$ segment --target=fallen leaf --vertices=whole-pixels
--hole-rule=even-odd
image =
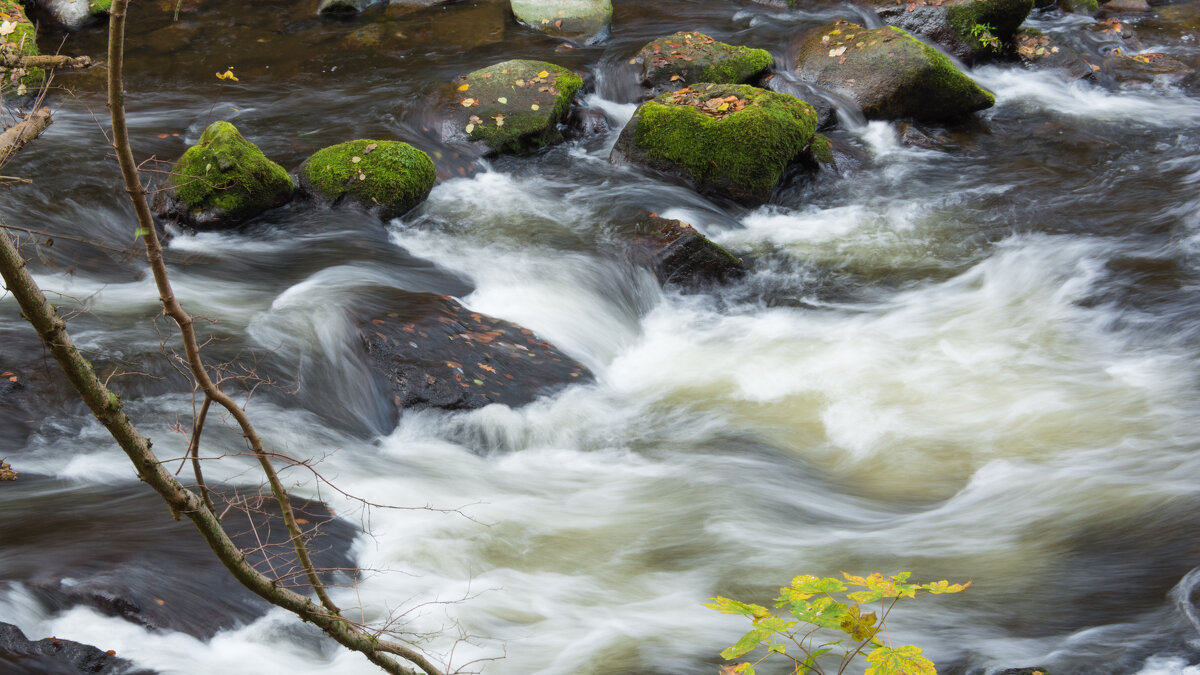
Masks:
[[[0,36],[6,36],[13,33],[17,27],[15,22],[5,20],[3,23],[0,23]]]
[[[456,89],[459,91],[466,91],[469,89],[470,85],[469,83],[464,83],[466,84],[463,84]]]
[[[631,59],[630,58],[629,63],[631,65],[636,65],[637,61],[636,57]]]
[[[846,52],[846,46],[842,46],[829,50],[829,57],[835,57],[840,56]]]
[[[354,156],[351,158],[351,162],[356,164],[362,161],[362,158],[359,156]]]
[[[515,81],[515,85],[520,87],[524,87],[526,83],[525,80],[519,79]]]
[[[161,599],[155,597],[154,601],[157,605],[161,606],[165,606],[165,601]]]
[[[299,524],[309,524],[309,520],[302,518],[295,518],[295,522]]]
[[[562,19],[558,19],[560,20],[555,21],[555,27],[561,29],[562,25]]]
[[[497,114],[492,118],[496,123],[497,127],[503,126],[505,118],[503,114]]]
[[[537,104],[532,104],[530,107],[531,110],[535,111],[539,110],[539,105]]]
[[[549,73],[548,71],[544,70],[540,72],[539,72],[537,76],[537,77],[541,78],[545,78],[548,77]]]
[[[364,148],[363,154],[369,154],[375,150],[379,145],[373,142],[369,144]]]
[[[467,98],[460,101],[463,107],[470,107],[476,104],[478,102],[472,98]]]
[[[673,82],[676,81],[680,80],[682,78],[678,75],[672,75],[669,81]]]
[[[475,124],[470,124],[466,125],[465,130],[467,134],[471,134],[474,130],[475,128]]]

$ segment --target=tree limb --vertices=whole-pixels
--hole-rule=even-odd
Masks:
[[[0,136],[0,166],[6,164],[9,159],[26,144],[39,136],[53,122],[50,108],[44,107],[27,115],[23,120],[4,131]]]

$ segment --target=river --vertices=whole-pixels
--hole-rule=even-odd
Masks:
[[[822,1],[792,11],[735,0],[618,2],[609,39],[572,49],[514,22],[502,1],[472,0],[402,17],[377,9],[347,20],[321,19],[297,2],[185,1],[177,24],[169,3],[134,3],[126,99],[137,157],[173,161],[212,121],[224,118],[289,170],[318,148],[354,138],[403,139],[434,155],[441,176],[426,204],[390,223],[353,210],[286,206],[237,231],[174,236],[167,251],[179,297],[193,313],[212,319],[211,359],[246,359],[278,385],[257,391],[248,408],[269,443],[313,464],[343,490],[372,502],[433,509],[366,509],[296,470],[285,474],[295,494],[323,500],[349,523],[370,528],[350,549],[364,576],[336,597],[371,618],[412,608],[408,628],[433,634],[428,649],[491,674],[713,673],[744,624],[700,607],[716,594],[767,604],[794,575],[912,571],[915,579],[973,581],[964,594],[914,600],[888,617],[892,637],[922,646],[945,674],[1040,665],[1062,673],[1200,674],[1200,359],[1200,90],[1195,83],[1073,83],[1008,62],[970,71],[998,100],[972,122],[937,129],[952,146],[935,151],[901,144],[899,123],[857,121],[848,111],[830,137],[860,158],[838,174],[796,179],[760,209],[735,209],[608,159],[639,95],[629,58],[647,41],[676,30],[700,30],[727,42],[765,48],[786,64],[788,43],[806,27],[862,14],[850,5]],[[211,638],[146,628],[85,606],[45,607],[30,586],[50,568],[76,577],[116,550],[123,574],[150,582],[162,574],[161,534],[188,535],[138,484],[125,457],[66,389],[11,296],[0,296],[0,370],[14,369],[37,398],[36,410],[0,407],[0,452],[23,477],[0,488],[0,617],[29,633],[92,643],[159,673],[373,673],[375,668],[279,612],[228,626]],[[102,129],[107,118],[102,77],[58,75],[54,126],[5,170],[34,182],[8,189],[0,213],[8,224],[54,232],[53,246],[35,246],[34,272],[59,306],[77,308],[69,329],[113,383],[162,457],[180,456],[187,442],[172,426],[192,412],[191,394],[162,352],[169,329],[135,242],[133,217]],[[531,329],[592,369],[597,379],[518,409],[495,405],[471,412],[407,411],[393,430],[389,405],[368,384],[347,308],[376,288],[437,292]],[[585,105],[606,115],[611,128],[527,157],[468,162],[435,133],[447,82],[504,58],[539,58],[592,74]],[[667,291],[621,257],[615,244],[645,210],[687,221],[751,263],[748,277],[710,293]],[[42,34],[42,51],[103,55],[103,29]],[[1146,17],[1142,40],[1194,63],[1198,45]],[[172,593],[219,613],[221,600],[203,580],[176,569]],[[248,459],[231,458],[207,469],[215,481],[256,486]],[[1067,35],[1085,19],[1041,12],[1029,24]],[[236,446],[236,434],[216,423],[206,447]],[[232,66],[237,83],[213,77]]]

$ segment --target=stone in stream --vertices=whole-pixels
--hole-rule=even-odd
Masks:
[[[796,72],[800,79],[822,86],[855,101],[868,119],[912,118],[933,121],[954,119],[994,106],[995,98],[954,66],[946,56],[900,29],[890,26],[870,30],[843,20],[808,31],[800,37],[795,59]]]
[[[526,25],[552,36],[579,42],[592,43],[600,41],[607,35],[611,22],[613,10],[611,0],[511,0],[510,6],[517,20]]]
[[[266,157],[258,147],[243,137],[233,124],[217,120],[204,131],[197,144],[189,148],[174,166],[167,181],[167,189],[155,202],[161,215],[172,217],[196,229],[217,229],[237,225],[273,207],[280,206],[292,198],[295,186],[287,171]]]
[[[358,317],[360,337],[374,369],[381,373],[392,393],[394,402],[399,409],[432,407],[453,410],[475,409],[494,403],[518,407],[574,383],[593,381],[593,376],[589,369],[519,325],[472,311],[450,297],[426,293],[397,293]]]
[[[395,141],[361,139],[335,145],[319,150],[307,159],[298,170],[298,184],[303,191],[326,203],[334,204],[349,202],[376,213],[386,219],[401,216],[423,201],[429,194],[436,180],[436,170],[430,157],[424,152],[404,142]]]
[[[968,63],[993,59],[1005,53],[1015,33],[1033,8],[1033,0],[906,0],[902,3],[891,0],[865,0],[868,7],[874,10],[883,21],[941,47],[954,56]]]
[[[0,37],[0,54],[16,56],[29,56],[38,55],[36,27],[28,18],[22,5],[15,0],[0,0],[0,11],[8,17],[3,21],[6,26],[11,27],[11,31]],[[22,96],[36,94],[45,79],[44,69],[36,67],[0,67],[0,91],[6,97],[11,95]]]
[[[317,13],[321,15],[352,14],[361,12],[370,6],[386,0],[320,0],[317,9]]]
[[[610,156],[615,161],[624,161],[685,180],[701,193],[728,199],[747,206],[765,204],[781,180],[787,167],[806,156],[813,140],[817,117],[811,105],[792,96],[744,85],[702,83],[657,97],[642,104],[622,131]]]
[[[1054,38],[1035,29],[1023,29],[1014,36],[1015,54],[1027,68],[1043,70],[1057,70],[1069,81],[1094,77],[1094,69],[1080,54],[1068,46],[1059,44]]]
[[[634,263],[650,267],[661,284],[689,290],[697,290],[708,286],[725,283],[744,276],[746,270],[742,260],[695,230],[692,226],[681,221],[663,218],[651,212],[636,224],[637,233],[629,236],[624,242]]]
[[[28,4],[51,21],[55,25],[69,31],[76,31],[101,22],[111,6],[113,0],[30,0]]]
[[[571,104],[582,85],[582,78],[568,69],[543,61],[509,60],[475,71],[459,79],[455,84],[455,98],[444,135],[447,139],[462,138],[484,144],[490,154],[528,154],[564,140],[559,125],[565,121]]]
[[[133,663],[93,646],[69,640],[50,637],[31,641],[16,625],[0,622],[0,672],[11,673],[84,673],[102,675],[152,675],[152,671],[142,670],[132,671]]]
[[[646,44],[635,57],[636,63],[640,64],[642,83],[655,95],[701,82],[734,84],[751,83],[761,77],[771,65],[772,57],[768,51],[721,43],[700,32],[678,32]]]

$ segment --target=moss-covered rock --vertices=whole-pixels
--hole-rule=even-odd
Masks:
[[[564,140],[558,125],[564,121],[572,101],[582,85],[582,79],[570,70],[547,62],[526,60],[510,60],[470,73],[456,82],[450,138],[464,133],[468,139],[486,144],[490,154],[527,154]]]
[[[31,56],[39,53],[37,46],[35,25],[29,20],[22,5],[14,0],[0,0],[0,12],[7,16],[3,21],[6,26],[11,27],[12,31],[0,37],[0,51],[5,55]],[[0,90],[5,96],[33,94],[40,88],[45,78],[45,73],[41,68],[31,67],[16,67],[12,68],[0,68]]]
[[[113,0],[32,0],[26,4],[36,8],[38,15],[48,19],[56,25],[68,31],[75,31],[100,22],[110,9]]]
[[[510,4],[514,15],[522,23],[553,36],[581,42],[591,43],[599,41],[607,35],[611,22],[613,8],[610,0],[511,0]]]
[[[306,160],[298,172],[300,185],[303,190],[319,199],[334,203],[349,200],[386,218],[398,217],[413,208],[428,196],[436,180],[434,163],[426,153],[403,142],[360,139],[332,146],[319,150]]]
[[[166,198],[165,213],[195,227],[203,229],[227,227],[242,222],[291,199],[295,186],[289,175],[282,167],[268,159],[257,146],[245,139],[231,123],[217,120],[205,130],[198,143],[187,150],[173,168],[169,181],[170,194]]]
[[[1058,9],[1064,12],[1082,14],[1090,16],[1095,16],[1099,11],[1099,5],[1098,0],[1058,0],[1056,4]]]
[[[849,22],[840,21],[811,30],[800,38],[795,60],[798,76],[802,79],[840,93],[856,101],[868,119],[892,119],[909,117],[926,120],[944,120],[956,118],[994,105],[994,96],[982,88],[953,65],[947,57],[900,29],[889,26],[869,30]]]
[[[816,125],[817,116],[812,106],[792,96],[744,85],[703,83],[660,96],[641,105],[621,134],[613,149],[612,157],[682,178],[703,193],[727,198],[751,206],[765,203],[781,179],[787,166],[802,156],[809,145]]]
[[[656,95],[696,83],[751,83],[765,73],[772,61],[772,55],[765,50],[725,44],[699,32],[679,32],[650,42],[641,49],[635,59],[642,69],[642,83]]]
[[[1034,0],[913,0],[898,4],[892,0],[867,0],[883,21],[940,46],[948,52],[969,63],[992,59],[1008,52],[1013,36],[1033,8]]]

